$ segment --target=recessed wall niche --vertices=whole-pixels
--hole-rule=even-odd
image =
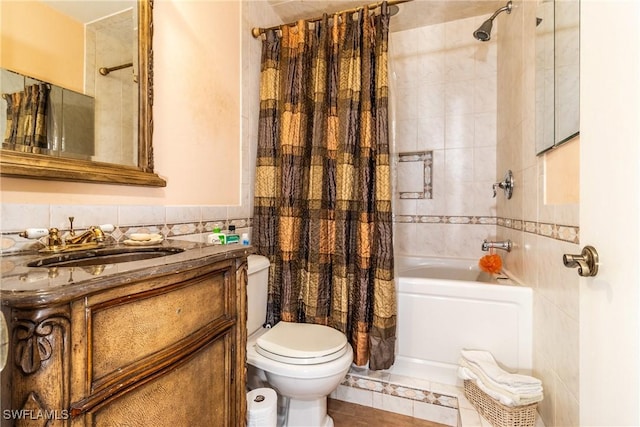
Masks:
[[[396,185],[397,191],[400,199],[432,199],[432,175],[433,151],[423,151],[421,152],[410,152],[398,153]]]

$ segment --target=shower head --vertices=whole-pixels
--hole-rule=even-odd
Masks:
[[[493,21],[501,12],[506,11],[509,15],[512,9],[512,1],[509,1],[505,6],[499,9],[488,19],[475,31],[474,31],[473,35],[477,40],[485,42],[490,40],[491,36],[491,32]]]
[[[473,34],[476,39],[480,41],[489,41],[492,27],[493,19],[489,19],[483,22],[483,23]]]

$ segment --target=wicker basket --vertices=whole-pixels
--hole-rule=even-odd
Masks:
[[[486,394],[472,380],[464,380],[464,389],[465,395],[481,415],[489,421],[492,426],[497,427],[534,427],[537,413],[536,411],[537,403],[516,407],[510,407],[503,405]]]

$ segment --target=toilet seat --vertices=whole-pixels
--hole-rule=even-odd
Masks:
[[[302,323],[294,323],[281,321],[257,339],[255,347],[257,353],[269,359],[288,364],[297,365],[305,365],[326,363],[338,359],[348,351],[346,336],[341,332],[330,327],[321,325]]]

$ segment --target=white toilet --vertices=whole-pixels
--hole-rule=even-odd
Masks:
[[[344,334],[336,329],[320,325],[301,323],[280,322],[271,328],[262,328],[263,323],[266,318],[269,262],[266,257],[251,254],[248,258],[248,320],[247,361],[260,375],[264,374],[269,385],[281,395],[289,399],[285,425],[289,427],[299,426],[310,427],[330,427],[334,425],[333,421],[327,413],[327,396],[336,389],[347,373],[353,360],[353,352]]]

